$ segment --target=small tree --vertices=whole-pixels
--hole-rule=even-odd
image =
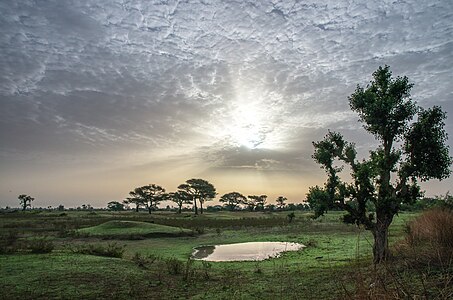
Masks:
[[[173,192],[169,194],[169,199],[174,202],[178,205],[178,213],[181,214],[183,204],[192,204],[192,196],[188,193],[186,191],[180,190],[182,191]]]
[[[225,194],[218,200],[221,202],[226,204],[224,204],[230,211],[234,211],[234,210],[238,205],[246,203],[247,199],[245,196],[240,193],[236,192],[231,192],[226,194]]]
[[[287,198],[282,196],[279,196],[276,200],[277,205],[276,205],[278,210],[283,210],[283,209],[286,205]]]
[[[31,207],[31,202],[35,200],[36,199],[30,196],[25,194],[22,194],[18,196],[18,198],[20,201],[21,207],[22,205],[22,210],[25,211],[27,207]]]
[[[123,211],[124,209],[125,204],[124,206],[124,204],[117,201],[112,201],[108,203],[107,206],[108,209],[114,211]]]
[[[373,233],[374,238],[373,253],[375,263],[381,262],[388,257],[388,229],[394,217],[399,211],[403,203],[413,203],[421,194],[418,180],[424,181],[434,178],[441,180],[447,178],[450,174],[449,168],[452,162],[446,143],[447,135],[444,129],[445,114],[438,106],[425,110],[417,106],[410,98],[410,91],[413,85],[409,83],[407,77],[393,79],[389,67],[385,66],[373,73],[373,80],[365,89],[359,86],[349,98],[350,108],[358,113],[365,129],[376,137],[380,144],[376,150],[372,151],[368,160],[357,161],[355,145],[344,140],[341,134],[330,131],[322,141],[314,142],[315,151],[313,157],[326,171],[328,178],[324,187],[315,186],[310,188],[306,198],[318,217],[330,209],[337,208],[345,210],[344,222],[362,225]],[[338,163],[348,164],[352,172],[352,183],[342,182],[339,175],[342,170]],[[417,121],[412,120],[418,114]]]
[[[201,179],[188,179],[185,184],[181,184],[178,188],[179,189],[186,192],[191,196],[193,201],[195,214],[198,214],[197,199],[200,204],[200,209],[201,215],[203,212],[203,203],[206,201],[210,201],[214,199],[216,194],[216,190],[212,184],[205,180]]]

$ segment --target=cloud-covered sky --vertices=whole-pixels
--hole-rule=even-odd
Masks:
[[[358,84],[365,85],[379,65],[389,64],[395,76],[406,75],[415,85],[411,96],[422,106],[440,105],[448,112],[447,133],[453,132],[453,2],[449,0],[431,1],[416,0],[372,1],[361,0],[301,1],[201,1],[27,0],[2,0],[0,6],[0,199],[2,205],[17,205],[17,194],[26,193],[35,196],[35,206],[57,205],[61,203],[71,206],[89,203],[94,206],[105,206],[108,201],[124,199],[133,187],[149,183],[160,184],[170,191],[189,178],[204,178],[213,183],[221,194],[233,190],[248,194],[267,194],[272,198],[283,195],[296,202],[304,199],[309,186],[325,183],[324,173],[312,159],[312,141],[322,139],[328,129],[342,132],[349,141],[356,142],[363,156],[377,143],[363,129],[356,115],[350,111],[347,98]],[[453,180],[423,185],[429,195],[446,193],[451,187]]]

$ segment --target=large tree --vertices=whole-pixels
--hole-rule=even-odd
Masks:
[[[245,196],[238,192],[231,192],[223,195],[219,200],[221,202],[226,204],[224,204],[229,210],[233,211],[238,205],[242,204],[246,204],[247,200]]]
[[[200,209],[201,215],[203,212],[203,204],[205,201],[209,201],[214,199],[216,195],[216,190],[214,186],[206,180],[200,179],[188,179],[185,184],[178,185],[178,189],[179,189],[188,193],[192,198],[194,205],[194,210],[195,214],[198,214],[197,200],[200,204]]]
[[[22,205],[22,210],[25,211],[27,207],[31,207],[31,202],[34,201],[34,198],[30,196],[25,194],[22,194],[18,196],[18,198],[20,201],[21,207]]]
[[[355,91],[349,98],[349,103],[352,110],[357,112],[365,129],[377,139],[379,146],[371,151],[368,159],[358,160],[354,144],[346,142],[341,134],[329,131],[325,138],[321,141],[313,143],[315,150],[313,157],[326,171],[328,178],[324,187],[317,186],[310,188],[307,199],[318,217],[334,207],[345,210],[346,214],[343,218],[344,222],[360,225],[371,231],[374,237],[373,253],[375,264],[386,259],[389,253],[388,246],[388,228],[403,203],[412,203],[422,194],[418,182],[435,178],[441,180],[447,178],[450,174],[451,159],[446,143],[447,135],[444,129],[444,121],[446,114],[437,106],[425,110],[418,106],[410,97],[410,91],[413,86],[406,77],[393,78],[389,66],[380,67],[373,74],[373,80],[364,88],[358,85]],[[343,182],[339,176],[344,164],[349,165],[352,177],[350,182]]]

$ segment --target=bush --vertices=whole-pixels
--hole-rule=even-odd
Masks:
[[[158,257],[152,254],[145,256],[137,252],[136,252],[132,258],[132,261],[136,263],[137,265],[138,266],[142,268],[147,268],[147,264],[151,264],[155,262],[158,258]]]
[[[170,275],[176,275],[181,274],[184,268],[184,263],[179,260],[175,258],[170,258],[165,261],[166,263],[167,269]]]
[[[109,257],[122,258],[125,251],[125,245],[121,246],[116,243],[110,243],[106,245],[107,246],[100,244],[92,244],[82,245],[70,250],[75,253],[92,255]]]
[[[2,233],[1,232],[0,239],[0,254],[3,254],[12,253],[16,251],[18,247],[17,246],[18,234],[16,230],[9,230],[8,232]]]
[[[32,253],[39,254],[50,253],[54,249],[54,245],[52,241],[45,237],[41,237],[43,238],[37,238],[30,241],[29,241],[28,245],[28,249],[30,249]]]

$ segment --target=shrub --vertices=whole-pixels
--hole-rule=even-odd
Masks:
[[[175,258],[170,258],[165,261],[167,268],[168,271],[170,275],[176,275],[181,274],[184,268],[184,263],[179,260]]]
[[[36,238],[28,242],[28,249],[30,249],[32,253],[39,254],[50,253],[54,249],[54,245],[52,241],[45,237],[40,237],[42,238]]]
[[[125,246],[123,245],[117,245],[117,243],[110,243],[106,245],[107,246],[100,244],[88,244],[79,246],[71,250],[75,253],[85,254],[92,255],[109,257],[122,258],[125,251]]]
[[[138,266],[142,268],[147,268],[146,264],[151,264],[159,258],[155,255],[151,254],[147,256],[145,256],[137,252],[136,252],[132,258],[132,261],[136,263],[137,265]]]
[[[12,253],[16,251],[18,247],[17,246],[18,234],[16,230],[8,230],[10,231],[1,234],[0,237],[0,254]]]

